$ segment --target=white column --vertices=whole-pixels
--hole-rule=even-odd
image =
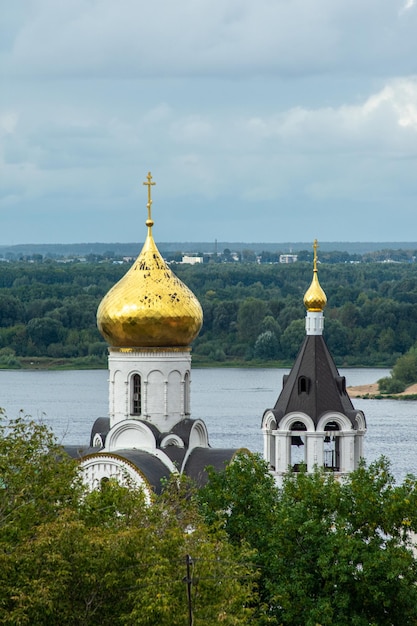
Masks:
[[[271,438],[272,440],[271,430],[267,429],[269,430],[263,430],[263,455],[265,460],[269,465],[273,465],[275,468],[275,462],[274,464],[271,460],[272,455],[271,452]]]
[[[364,442],[364,431],[355,431],[355,441],[354,464],[354,469],[357,469],[358,466],[360,461],[364,456],[363,444]]]
[[[340,471],[343,473],[347,473],[353,471],[355,468],[355,435],[353,431],[351,432],[343,432],[339,435],[340,441]]]
[[[181,399],[180,401],[182,409],[181,410],[181,416],[184,417],[185,417],[185,409],[186,403],[185,392],[186,394],[185,387],[185,380],[184,378],[181,382]]]
[[[306,440],[306,456],[307,472],[313,472],[316,465],[321,466],[323,463],[323,439],[322,435],[314,432],[305,432]]]
[[[143,390],[143,397],[144,395],[143,402],[142,415],[144,418],[148,417],[148,392],[147,394],[148,388],[148,381],[146,380],[142,380]]]
[[[290,461],[291,433],[290,431],[277,431],[275,437],[275,448],[276,472],[282,473],[287,472]]]
[[[323,467],[324,458],[323,447],[324,437],[324,433],[308,432],[306,434],[307,455],[306,460],[308,473],[314,471],[315,466],[319,467]]]
[[[164,382],[164,413],[167,418],[168,416],[168,382],[166,379]]]

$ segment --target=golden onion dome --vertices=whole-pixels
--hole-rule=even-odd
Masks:
[[[141,252],[133,265],[117,284],[113,286],[100,303],[97,313],[97,324],[100,332],[108,343],[114,347],[188,347],[198,334],[202,326],[203,314],[200,303],[190,289],[179,280],[164,261],[153,239],[152,230],[151,208],[152,202],[151,196],[152,176],[148,172],[147,181],[143,184],[148,186],[148,218],[146,222],[148,229],[147,237]]]
[[[316,239],[313,244],[314,252],[314,261],[313,278],[309,287],[304,296],[304,304],[307,310],[311,312],[320,312],[324,310],[327,302],[327,297],[319,282],[317,266],[317,252],[318,244]]]

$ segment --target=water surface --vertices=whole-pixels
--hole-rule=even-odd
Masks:
[[[97,417],[108,416],[108,372],[103,370],[61,371],[14,371],[1,370],[0,375],[0,405],[9,417],[16,417],[21,412],[50,425],[59,441],[69,444],[85,444],[89,442],[91,426]],[[262,415],[265,409],[273,407],[282,387],[282,377],[289,369],[262,369],[240,368],[234,369],[209,368],[192,370],[191,401],[192,417],[202,418],[208,426],[210,444],[214,447],[245,447],[261,453],[263,449],[262,434],[260,428]],[[367,433],[365,439],[365,455],[368,463],[383,454],[391,460],[393,472],[397,480],[402,480],[407,473],[417,474],[417,401],[373,400],[353,399],[354,406],[364,411],[367,421]],[[348,385],[370,384],[389,374],[389,370],[383,369],[366,368],[340,370],[341,375],[345,375]]]

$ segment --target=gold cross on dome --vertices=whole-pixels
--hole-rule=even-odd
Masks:
[[[147,205],[148,213],[148,220],[151,220],[151,208],[152,204],[151,189],[152,186],[156,185],[156,183],[152,181],[152,176],[150,172],[148,172],[147,178],[147,182],[143,182],[143,186],[144,185],[148,187],[148,201]]]
[[[314,254],[314,271],[317,271],[317,255],[318,243],[317,239],[315,239],[313,244]]]

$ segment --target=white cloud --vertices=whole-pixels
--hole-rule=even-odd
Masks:
[[[195,115],[187,117],[173,123],[171,129],[171,135],[174,140],[180,143],[192,143],[200,145],[210,139],[212,132],[212,124],[207,119],[203,119],[201,116]]]
[[[180,0],[174,3],[170,0],[156,0],[152,3],[139,3],[135,0],[73,0],[33,0],[28,6],[25,16],[14,19],[12,33],[8,35],[8,46],[2,56],[3,71],[20,75],[34,74],[58,78],[64,76],[104,76],[118,78],[137,76],[247,75],[266,74],[294,75],[355,67],[357,71],[368,71],[371,66],[383,71],[413,62],[409,55],[416,51],[415,33],[417,16],[411,10],[414,0],[408,0],[404,6],[409,15],[407,20],[398,20],[398,0],[339,0],[292,0],[286,1],[254,0]]]
[[[208,197],[217,197],[230,193],[250,201],[279,197],[304,188],[315,197],[338,190],[343,194],[347,193],[345,181],[354,189],[359,179],[362,165],[377,171],[385,160],[414,158],[416,150],[417,114],[417,78],[392,80],[377,92],[357,103],[330,107],[315,107],[299,106],[269,114],[264,113],[260,103],[258,114],[253,116],[243,111],[239,116],[227,111],[202,114],[187,114],[164,103],[153,107],[133,109],[124,117],[115,111],[69,108],[48,109],[35,121],[30,118],[30,109],[23,114],[22,123],[16,126],[14,117],[4,117],[3,125],[15,131],[5,144],[5,157],[13,170],[12,178],[21,182],[28,192],[32,187],[35,194],[47,192],[49,186],[57,192],[70,193],[75,190],[88,195],[119,194],[136,187],[141,170],[159,172],[165,184],[157,191],[164,197],[181,197],[186,192]],[[20,162],[23,167],[21,178],[15,170]],[[25,178],[28,164],[32,167],[30,176]]]
[[[33,0],[23,3],[8,3],[8,16],[0,30],[0,66],[6,88],[2,91],[0,195],[7,198],[0,207],[12,205],[34,217],[28,223],[37,228],[36,216],[51,207],[70,228],[71,214],[90,211],[98,236],[116,209],[136,216],[143,178],[150,169],[158,182],[157,197],[169,237],[174,237],[174,208],[184,212],[190,198],[201,210],[191,210],[186,226],[210,235],[227,214],[229,227],[245,228],[255,237],[249,217],[262,210],[275,218],[282,208],[286,220],[305,224],[334,205],[361,203],[380,209],[389,202],[406,206],[417,193],[415,171],[417,118],[417,14],[414,0],[228,0],[155,0],[152,5],[131,0]],[[120,220],[119,234],[113,233],[111,217],[110,237],[129,238]],[[255,227],[271,229],[261,218]]]
[[[0,134],[10,134],[14,132],[16,128],[18,121],[18,114],[15,112],[5,112],[0,114]]]
[[[417,78],[393,80],[378,92],[370,96],[359,104],[310,109],[301,105],[268,117],[258,117],[245,120],[246,131],[265,140],[278,139],[285,150],[334,151],[338,150],[342,152],[354,150],[382,151],[403,150],[405,154],[411,150],[414,154],[416,138],[415,134],[405,133],[403,129],[417,132]]]
[[[401,8],[399,12],[399,15],[401,15],[413,8],[415,5],[415,0],[406,0],[405,4]]]

